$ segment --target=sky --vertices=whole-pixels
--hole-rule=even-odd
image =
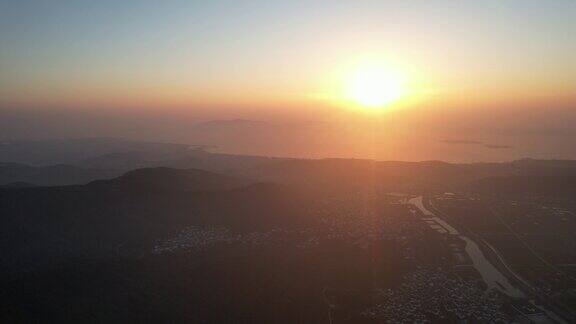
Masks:
[[[183,1],[4,0],[0,2],[0,138],[25,138],[117,136],[141,139],[196,143],[200,141],[237,153],[314,157],[365,157],[418,160],[436,159],[461,161],[514,159],[528,156],[544,158],[576,158],[576,149],[570,146],[576,114],[576,0],[399,1]],[[403,100],[375,114],[341,98],[347,73],[359,63],[378,60],[405,76],[407,90]],[[224,121],[218,129],[208,129],[202,124],[209,120]]]

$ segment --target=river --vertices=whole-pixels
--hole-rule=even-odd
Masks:
[[[423,196],[415,197],[411,199],[407,202],[420,210],[428,222],[432,221],[443,228],[448,234],[457,236],[465,242],[465,251],[466,253],[472,261],[474,268],[479,272],[489,289],[495,288],[512,297],[524,297],[524,294],[517,288],[513,286],[510,282],[484,255],[477,243],[462,234],[448,223],[426,208],[423,202]]]

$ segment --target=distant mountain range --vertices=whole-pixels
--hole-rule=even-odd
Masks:
[[[491,195],[536,195],[554,197],[576,197],[576,176],[569,176],[549,175],[547,176],[520,176],[483,178],[468,185],[466,189],[479,193]]]
[[[347,190],[371,186],[382,191],[438,191],[447,190],[471,181],[491,176],[504,176],[516,174],[517,170],[509,163],[454,164],[438,161],[411,162],[358,160],[346,159],[324,159],[320,160],[301,160],[281,161],[260,166],[257,173],[262,179],[314,188],[327,188]]]
[[[498,163],[449,163],[438,161],[408,162],[396,161],[376,161],[356,159],[300,159],[239,155],[209,152],[202,147],[179,144],[139,142],[105,138],[51,141],[27,141],[5,142],[0,146],[0,186],[49,186],[87,183],[94,180],[112,178],[135,169],[165,167],[182,169],[195,168],[235,177],[248,178],[317,189],[363,187],[369,184],[386,191],[418,191],[451,190],[485,178],[496,178],[518,176],[576,176],[576,161],[564,160],[538,160],[528,159]],[[207,127],[218,127],[223,124],[258,126],[261,122],[245,120],[208,121]],[[70,164],[49,164],[55,161],[62,163],[66,161]]]
[[[148,190],[155,191],[195,191],[224,190],[236,188],[250,184],[249,181],[198,169],[175,169],[163,167],[148,168],[133,170],[117,178],[109,180],[100,180],[94,181],[88,184],[89,187],[109,188],[115,190],[124,190],[129,191],[133,190],[144,191]]]
[[[105,138],[90,139],[37,141],[16,141],[0,143],[0,186],[16,183],[24,183],[42,186],[55,185],[84,184],[93,180],[112,178],[132,170],[151,167],[194,168],[235,175],[244,175],[246,171],[260,164],[284,159],[253,156],[237,155],[207,152],[203,147],[180,144],[139,142]]]

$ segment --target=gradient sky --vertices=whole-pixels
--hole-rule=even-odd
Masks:
[[[191,123],[199,120],[245,118],[294,125],[294,120],[324,123],[358,118],[363,126],[362,111],[354,114],[326,99],[336,86],[342,70],[364,58],[380,58],[410,75],[412,102],[379,120],[390,130],[381,157],[416,159],[439,158],[448,154],[443,150],[417,155],[406,154],[408,139],[430,136],[447,147],[473,145],[462,141],[483,142],[495,133],[533,134],[524,139],[505,137],[505,144],[488,144],[486,155],[450,153],[448,159],[504,159],[530,155],[549,157],[576,157],[576,153],[566,148],[542,151],[548,142],[533,139],[535,135],[551,129],[565,137],[576,115],[576,0],[388,1],[168,1],[6,0],[0,2],[0,105],[5,121],[9,119],[12,131],[2,131],[1,137],[36,136],[23,131],[31,115],[37,119],[45,137],[53,134],[50,124],[42,125],[44,113],[57,112],[87,125],[81,129],[95,129],[88,116],[96,111],[108,111],[108,120],[120,115],[136,117],[123,119],[130,129],[139,127],[142,119],[175,118],[185,115]],[[366,150],[350,151],[350,147],[361,146],[359,139],[325,154],[332,156],[366,156]],[[101,132],[61,131],[53,136],[87,136],[108,134],[110,130],[104,127]],[[196,142],[194,136],[183,131],[175,135],[158,134],[161,139]],[[257,150],[249,149],[251,141],[244,141],[243,148],[236,151],[262,154],[281,143]],[[310,156],[316,148],[310,147],[303,152],[275,150],[269,153]],[[118,131],[114,135],[139,137],[135,134]],[[142,137],[151,138],[152,134],[142,131]],[[234,148],[233,144],[216,143],[210,143]],[[491,115],[503,118],[492,123]],[[489,139],[500,143],[502,138]]]

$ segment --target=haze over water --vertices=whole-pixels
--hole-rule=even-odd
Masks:
[[[576,158],[573,125],[576,120],[576,60],[576,2],[567,0],[535,1],[341,1],[288,2],[284,1],[212,1],[203,3],[186,1],[44,1],[4,1],[0,7],[0,139],[32,139],[111,136],[137,139],[211,145],[224,152],[303,157],[365,157],[400,160],[494,161],[522,158]],[[369,61],[387,66],[384,91],[397,91],[375,101],[372,93],[363,93],[349,101],[347,85],[356,68]],[[387,103],[375,111],[360,104],[380,101]],[[382,85],[361,84],[362,89]]]

